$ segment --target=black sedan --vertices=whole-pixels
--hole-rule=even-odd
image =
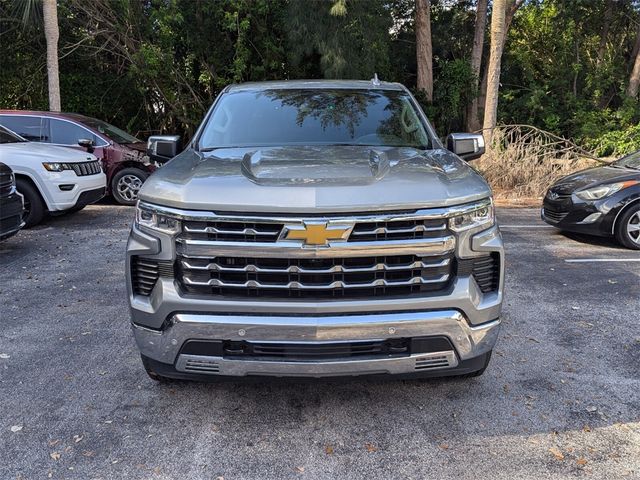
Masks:
[[[640,150],[606,166],[589,169],[575,173],[561,179],[549,189],[544,199],[541,215],[544,221],[562,230],[601,236],[614,236],[625,248],[640,249]]]

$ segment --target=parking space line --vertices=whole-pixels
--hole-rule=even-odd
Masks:
[[[640,258],[626,259],[614,258],[616,259],[596,258],[588,258],[584,259],[565,259],[564,261],[568,263],[580,263],[601,262],[640,262]]]
[[[536,224],[520,225],[500,225],[499,223],[500,228],[555,228],[554,226],[548,225],[541,224],[541,225]]]

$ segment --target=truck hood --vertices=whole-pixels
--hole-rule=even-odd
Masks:
[[[84,151],[69,147],[56,146],[35,142],[20,142],[12,143],[0,144],[0,160],[4,161],[9,164],[21,164],[21,158],[46,162],[63,162],[67,163],[88,161],[95,160],[95,156]]]
[[[234,212],[307,213],[348,211],[355,212],[412,209],[456,205],[485,198],[492,194],[485,180],[463,161],[449,151],[442,149],[425,151],[408,148],[351,146],[321,146],[297,147],[227,148],[204,153],[188,149],[159,169],[146,181],[140,193],[140,200],[156,204],[185,209]]]

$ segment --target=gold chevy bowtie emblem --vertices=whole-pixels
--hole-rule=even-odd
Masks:
[[[327,245],[329,240],[345,240],[352,227],[347,225],[329,225],[326,223],[305,223],[304,226],[287,226],[287,231],[285,237],[288,240],[303,240],[305,245]]]

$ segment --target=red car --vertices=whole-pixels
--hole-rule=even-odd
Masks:
[[[35,111],[0,110],[0,124],[8,128],[28,140],[58,145],[85,149],[102,160],[104,170],[107,177],[107,192],[111,194],[118,203],[126,205],[135,204],[139,190],[146,179],[156,168],[146,154],[146,143],[118,128],[103,121],[77,114]]]

